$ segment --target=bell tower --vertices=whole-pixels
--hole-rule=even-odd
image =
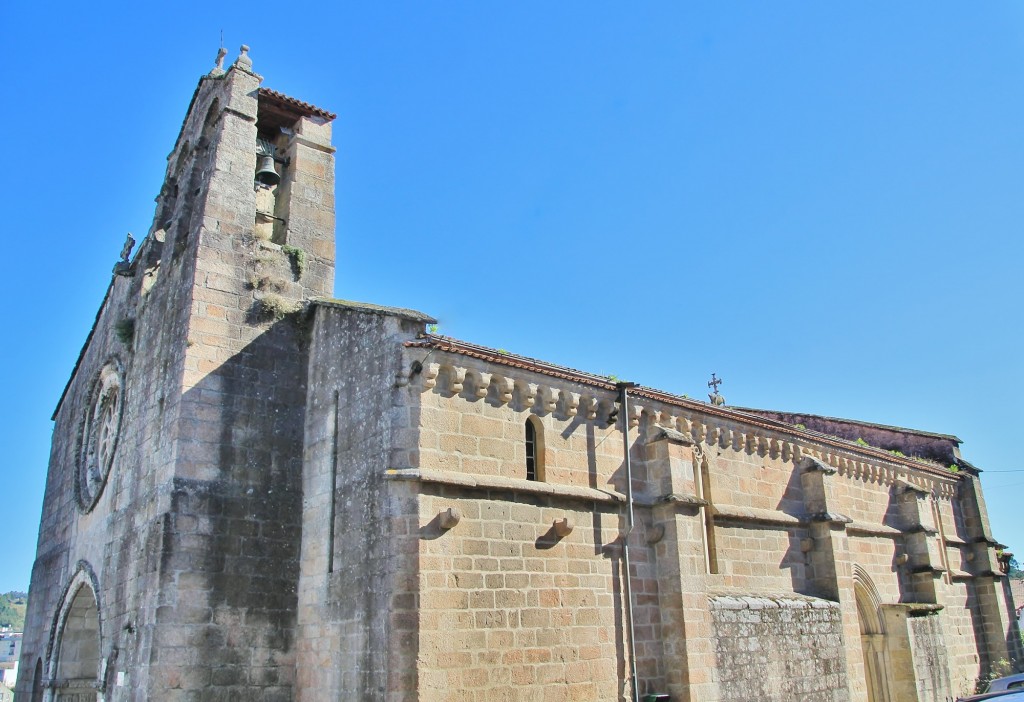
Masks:
[[[278,700],[291,698],[301,533],[303,440],[308,358],[306,302],[332,294],[334,270],[334,162],[330,112],[264,87],[244,45],[235,61],[225,70],[223,48],[212,71],[200,79],[169,160],[151,229],[130,262],[127,246],[58,407],[22,659],[29,674],[18,687],[28,700],[43,690],[85,690],[106,699]]]
[[[189,298],[183,342],[180,390],[167,514],[176,524],[197,525],[195,533],[179,527],[164,533],[162,548],[169,557],[160,585],[165,603],[156,609],[153,645],[160,653],[149,674],[154,681],[179,674],[179,666],[164,651],[177,649],[189,662],[187,680],[197,699],[221,699],[216,695],[236,691],[245,699],[273,699],[292,684],[301,529],[303,436],[307,359],[304,302],[332,295],[334,267],[334,150],[331,144],[331,113],[263,86],[244,45],[233,65],[222,74],[219,66],[201,81],[172,156],[164,197],[176,193],[172,219],[164,230],[164,256],[178,257]],[[182,642],[180,631],[192,633]]]

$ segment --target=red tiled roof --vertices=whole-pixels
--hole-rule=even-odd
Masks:
[[[317,107],[309,103],[304,102],[268,88],[260,87],[258,90],[258,97],[265,100],[276,103],[281,106],[298,112],[305,116],[315,116],[330,120],[334,120],[337,115]]]

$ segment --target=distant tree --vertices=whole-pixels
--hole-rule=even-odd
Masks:
[[[1009,566],[1007,574],[1009,578],[1016,579],[1024,579],[1024,570],[1021,570],[1019,563],[1015,557],[1011,557],[1008,562],[1008,566]]]
[[[0,627],[9,627],[17,631],[23,631],[25,618],[26,604],[25,593],[16,592],[0,595]],[[12,599],[11,595],[17,595],[18,597]]]

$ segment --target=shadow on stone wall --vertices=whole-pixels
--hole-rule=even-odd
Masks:
[[[304,331],[291,318],[277,322],[183,393],[178,431],[178,458],[161,557],[161,605],[158,611],[158,650],[179,645],[193,652],[195,668],[181,675],[192,679],[178,684],[194,690],[200,700],[222,700],[227,692],[252,700],[289,699],[294,672],[294,643],[301,536],[303,435],[305,414],[307,347]],[[165,640],[178,628],[187,632],[185,639]]]

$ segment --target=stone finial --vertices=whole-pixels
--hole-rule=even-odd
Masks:
[[[248,54],[250,47],[244,44],[240,48],[240,53],[233,65],[248,71],[251,71],[252,67],[252,61]]]
[[[113,273],[117,275],[127,276],[131,276],[130,256],[136,242],[131,233],[128,233],[125,243],[120,254],[120,260],[114,265]]]
[[[717,378],[716,373],[712,373],[712,378],[708,383],[708,387],[713,388],[713,392],[708,394],[709,400],[713,406],[721,406],[725,404],[725,399],[718,391],[718,386],[724,382],[719,378]]]
[[[129,232],[121,252],[120,257],[123,262],[127,263],[136,242],[131,233]]]
[[[223,64],[228,50],[222,46],[219,48],[215,62],[215,66],[211,71],[211,75],[222,75],[224,72]]]

